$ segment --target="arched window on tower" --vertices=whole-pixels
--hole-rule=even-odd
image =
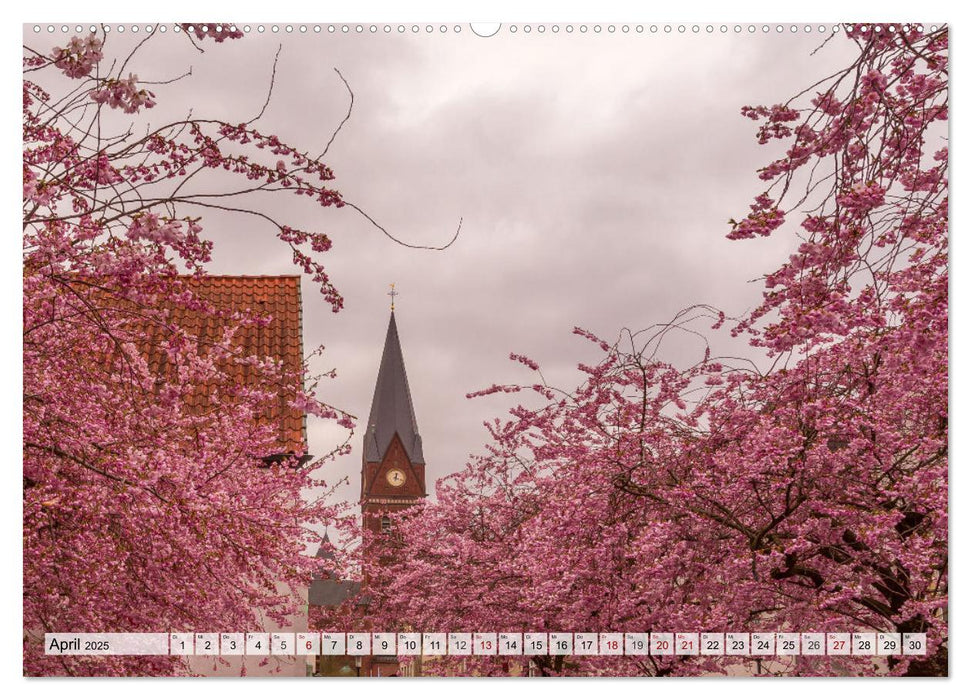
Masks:
[[[381,519],[381,532],[386,533],[390,532],[392,528],[391,518],[387,516],[383,516]]]

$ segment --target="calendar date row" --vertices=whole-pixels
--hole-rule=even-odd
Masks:
[[[231,633],[174,632],[170,633],[119,633],[91,634],[49,633],[45,635],[45,652],[50,655],[79,655],[326,656],[517,656],[521,655],[672,656],[730,656],[753,657],[790,656],[901,656],[926,654],[927,640],[924,633],[850,632],[626,632],[460,632],[446,633],[390,632],[271,632]]]

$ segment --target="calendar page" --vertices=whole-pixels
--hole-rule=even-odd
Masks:
[[[198,10],[200,22],[28,22],[23,25],[23,676],[53,676],[396,677],[831,677],[948,675],[949,27],[935,22],[730,22],[538,21],[259,22]]]

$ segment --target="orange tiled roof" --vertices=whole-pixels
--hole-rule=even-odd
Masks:
[[[232,312],[237,311],[272,317],[266,326],[251,325],[240,328],[234,337],[241,356],[255,355],[281,360],[286,373],[300,374],[303,365],[301,296],[299,276],[212,276],[200,278],[185,276],[180,278],[191,290],[195,296],[208,302],[221,311]],[[306,451],[305,414],[287,404],[290,398],[281,393],[279,402],[268,414],[260,417],[259,421],[279,425],[279,449],[281,453]],[[200,344],[221,341],[225,322],[218,318],[180,307],[172,309],[171,322],[197,339]],[[167,357],[158,345],[165,330],[154,324],[147,331],[145,352],[149,365],[154,372],[163,373]],[[234,379],[245,385],[252,370],[245,366],[240,366]],[[189,398],[189,404],[204,409],[205,397],[201,395],[197,399]]]

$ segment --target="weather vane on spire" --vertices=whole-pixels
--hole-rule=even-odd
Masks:
[[[391,311],[393,312],[395,308],[394,300],[395,296],[399,296],[399,293],[395,291],[395,282],[390,284],[391,289],[388,294],[391,298]]]

